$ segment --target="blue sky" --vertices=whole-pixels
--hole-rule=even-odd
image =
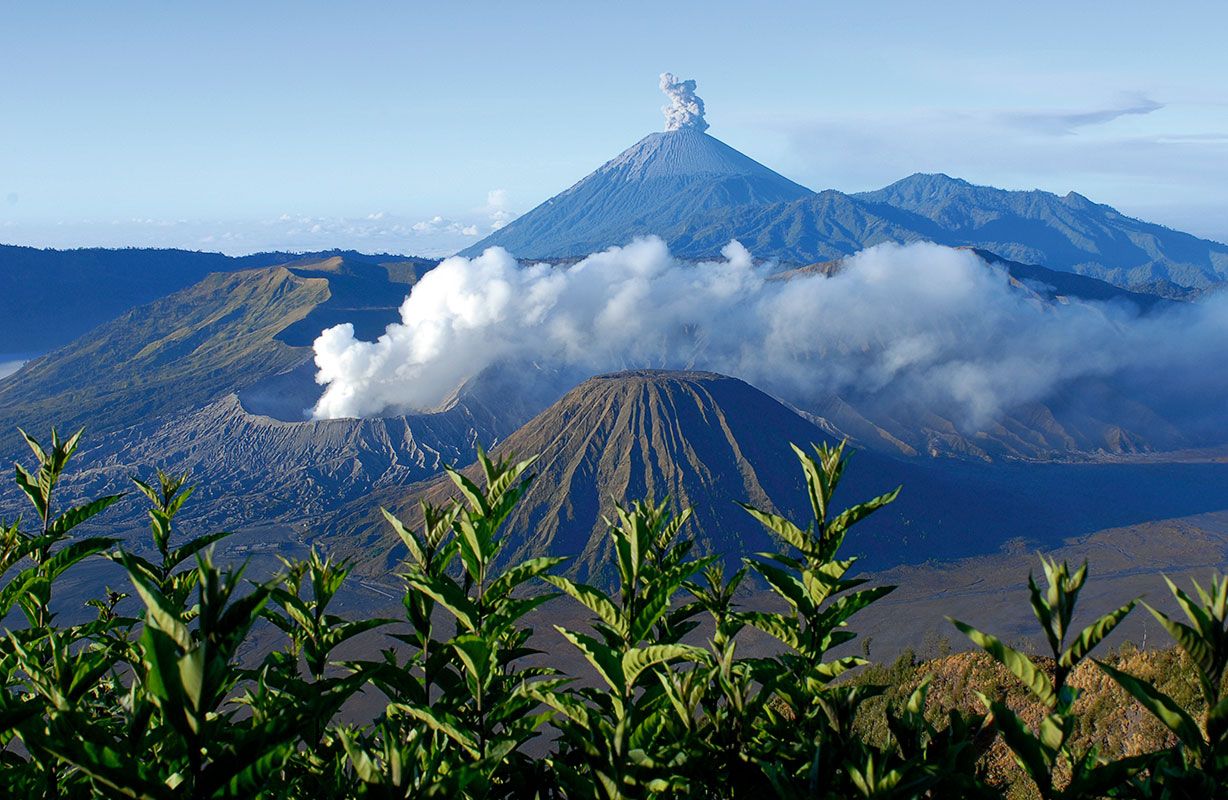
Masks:
[[[872,189],[916,171],[940,171],[983,184],[1081,193],[1131,214],[1222,240],[1228,239],[1228,61],[1228,3],[1054,3],[777,2],[457,3],[107,3],[0,3],[0,241],[51,246],[170,245],[229,252],[339,247],[437,254],[466,245],[501,221],[563,189],[662,124],[657,74],[666,70],[698,81],[713,135],[811,188]]]

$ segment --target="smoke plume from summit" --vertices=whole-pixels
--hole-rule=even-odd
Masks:
[[[671,73],[667,72],[660,75],[660,89],[670,98],[670,104],[662,108],[666,121],[665,131],[674,131],[687,128],[702,132],[707,130],[709,126],[704,117],[704,102],[695,94],[696,80],[679,80]]]
[[[899,419],[938,414],[977,429],[1023,403],[1042,401],[1082,378],[1111,378],[1155,402],[1223,403],[1228,379],[1205,367],[1228,358],[1228,297],[1140,317],[1133,306],[1077,302],[1056,305],[1010,283],[1008,274],[972,253],[925,243],[877,246],[849,258],[835,275],[803,274],[780,280],[735,241],[724,248],[722,260],[696,264],[676,261],[660,239],[648,238],[592,255],[573,265],[518,264],[506,251],[494,247],[475,259],[451,257],[421,278],[400,309],[402,319],[375,342],[359,341],[348,323],[325,330],[314,344],[319,383],[326,387],[314,411],[316,418],[344,417],[438,408],[466,382],[496,364],[517,365],[528,382],[560,374],[572,379],[627,368],[705,369],[739,377],[803,408],[832,395]]]

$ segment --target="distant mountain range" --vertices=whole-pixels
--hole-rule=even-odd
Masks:
[[[976,185],[944,175],[914,175],[877,191],[851,195],[832,190],[814,193],[699,130],[686,128],[649,135],[584,179],[461,253],[471,257],[496,244],[525,259],[573,259],[650,234],[662,236],[676,255],[688,259],[714,258],[732,238],[744,243],[756,257],[794,267],[837,259],[878,243],[926,240],[946,245],[978,247],[1006,259],[1096,277],[1124,288],[1182,299],[1228,280],[1228,246],[1133,218],[1072,192],[1062,197],[1042,191],[1008,191]],[[339,257],[351,266],[401,264],[420,273],[437,260],[338,251],[310,254],[276,252],[237,257],[179,250],[127,249],[46,250],[0,244],[0,360],[28,358],[55,349],[134,308],[195,285],[209,275]]]
[[[916,174],[877,191],[851,195],[832,190],[813,193],[703,132],[684,129],[652,134],[571,187],[461,253],[472,257],[490,246],[502,246],[521,259],[559,259],[580,257],[648,233],[662,236],[676,256],[691,259],[714,258],[731,239],[737,239],[757,257],[797,265],[834,259],[883,242],[933,241],[942,245],[981,247],[1009,259],[1096,277],[1121,286],[1178,297],[1187,288],[1202,289],[1228,280],[1228,246],[1133,218],[1072,192],[1063,197],[1042,191],[1004,191],[941,175]]]
[[[0,380],[0,457],[22,453],[16,426],[38,431],[54,424],[65,430],[87,425],[100,463],[136,465],[144,459],[142,441],[155,435],[173,462],[186,459],[219,474],[252,475],[254,467],[237,465],[234,453],[264,451],[288,468],[311,470],[313,461],[358,458],[364,448],[384,449],[385,457],[359,459],[353,486],[375,486],[386,480],[384,466],[413,461],[434,465],[467,459],[475,443],[497,442],[575,383],[554,376],[515,377],[515,391],[491,390],[491,377],[472,387],[457,387],[456,400],[490,407],[449,439],[381,433],[355,420],[303,428],[303,421],[319,396],[310,345],[322,329],[344,321],[353,324],[359,337],[373,340],[394,320],[405,295],[431,262],[385,261],[338,255],[243,271],[214,273],[196,284],[128,311],[71,343],[27,364],[18,374]],[[953,419],[899,420],[835,396],[802,411],[833,436],[851,436],[871,447],[905,456],[951,456],[979,459],[1047,459],[1171,449],[1187,445],[1180,433],[1148,409],[1097,383],[1065,396],[1015,409],[986,429],[971,431]],[[1144,313],[1169,302],[1153,295],[1129,292],[1096,279],[1000,259],[984,250],[977,254],[1008,272],[1015,290],[1037,302],[1106,301],[1132,304]],[[779,281],[809,272],[836,273],[844,262],[833,260],[778,274]],[[300,427],[269,435],[256,416]],[[301,443],[308,430],[327,438],[316,450]],[[389,450],[381,440],[402,442]],[[229,441],[212,434],[226,429]],[[418,450],[451,456],[422,456]],[[334,442],[352,441],[336,451]],[[410,471],[413,480],[429,474]]]

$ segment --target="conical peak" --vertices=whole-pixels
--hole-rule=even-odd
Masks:
[[[593,176],[608,176],[620,182],[639,181],[661,178],[708,176],[727,177],[756,177],[795,186],[798,194],[809,193],[805,189],[789,181],[758,162],[715,138],[695,128],[684,128],[679,130],[651,133],[600,168]]]
[[[657,405],[663,401],[670,406],[685,398],[695,401],[684,405],[716,406],[726,401],[740,407],[759,406],[762,413],[772,416],[779,410],[777,401],[742,381],[722,374],[693,370],[664,370],[642,369],[595,376],[584,381],[569,391],[553,405],[523,427],[514,437],[518,439],[531,430],[537,436],[543,428],[551,429],[561,420],[586,419],[585,423],[608,429],[612,416],[619,417],[624,411],[644,405]]]

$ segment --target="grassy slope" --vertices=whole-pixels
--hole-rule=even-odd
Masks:
[[[67,430],[88,423],[92,431],[110,430],[158,414],[200,405],[251,380],[289,368],[304,360],[302,351],[275,340],[276,334],[330,298],[326,279],[300,277],[281,267],[264,269],[211,275],[196,285],[126,313],[71,344],[32,363],[0,387],[0,450],[8,451],[17,424],[37,432],[54,423]]]
[[[920,661],[909,651],[891,665],[872,665],[856,675],[854,682],[888,686],[883,698],[870,699],[859,722],[872,739],[884,740],[888,735],[883,709],[890,707],[898,710],[923,679],[931,677],[926,715],[939,726],[949,710],[957,709],[970,713],[985,712],[975,694],[979,691],[992,699],[1002,699],[1031,726],[1038,725],[1043,711],[1006,669],[982,652],[965,652]],[[1074,749],[1083,750],[1095,745],[1106,759],[1149,752],[1175,744],[1171,734],[1095,665],[1087,661],[1074,671],[1069,684],[1083,692],[1076,706],[1078,720],[1073,739]],[[1149,682],[1178,701],[1197,720],[1205,712],[1192,667],[1185,655],[1174,649],[1140,651],[1130,644],[1104,656],[1107,662]],[[991,782],[1006,789],[1006,797],[1021,800],[1038,796],[999,737],[982,757],[979,765]],[[1052,662],[1042,659],[1041,664],[1051,670]]]

